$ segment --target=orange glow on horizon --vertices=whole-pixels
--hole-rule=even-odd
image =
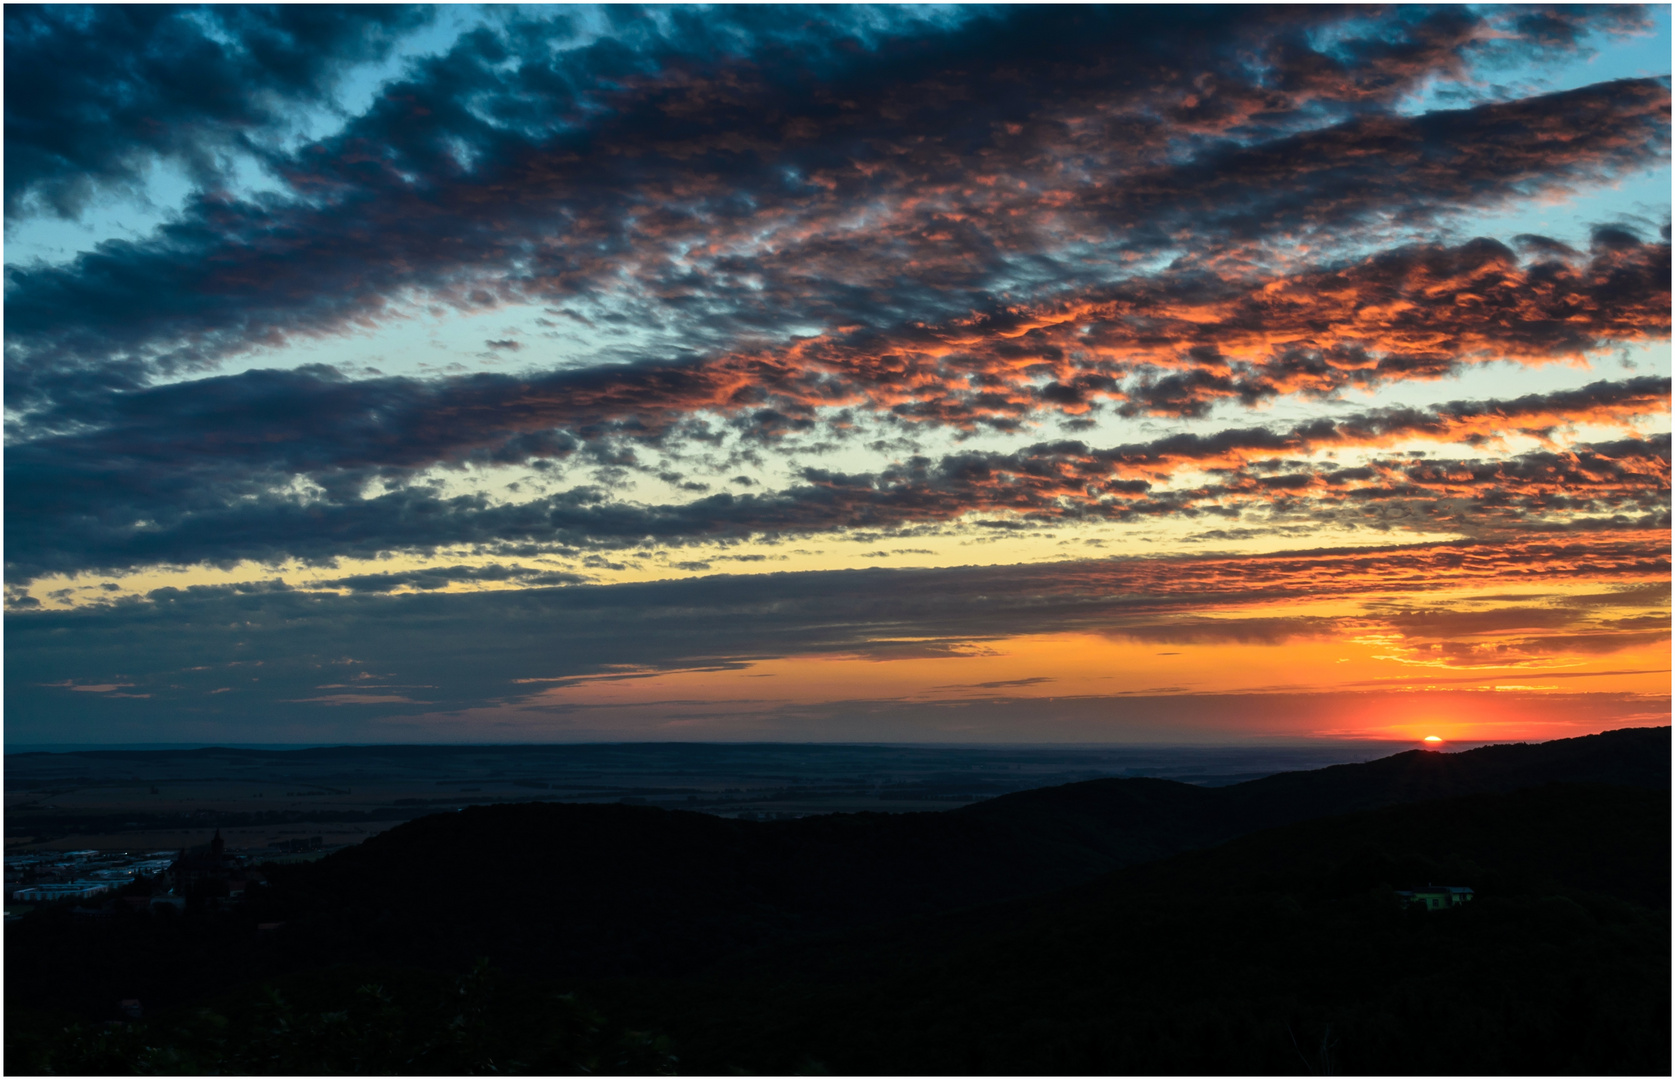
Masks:
[[[653,714],[675,703],[688,717],[792,712],[844,703],[883,702],[934,708],[971,703],[1025,702],[1050,711],[1093,699],[1109,700],[1113,717],[1124,713],[1123,699],[1220,695],[1346,695],[1362,703],[1340,719],[1315,714],[1275,732],[1248,727],[1250,735],[1278,734],[1417,742],[1433,750],[1446,742],[1544,739],[1576,734],[1556,701],[1594,693],[1642,703],[1621,705],[1627,723],[1666,723],[1648,714],[1666,714],[1667,660],[1667,646],[1632,648],[1614,654],[1558,656],[1541,686],[1508,683],[1508,668],[1416,666],[1381,639],[1348,640],[1328,635],[1261,641],[1164,642],[1090,633],[1065,633],[969,641],[907,640],[876,644],[867,653],[815,654],[727,661],[671,670],[621,670],[590,677],[530,681],[519,708]],[[1213,721],[1218,729],[1247,727],[1236,715]],[[1551,695],[1554,706],[1530,706]]]
[[[1143,736],[1369,739],[1439,749],[1450,743],[1545,741],[1619,727],[1669,724],[1668,568],[1655,532],[1568,539],[1568,547],[1445,545],[1293,555],[1071,563],[1038,585],[1047,598],[1133,596],[1132,605],[1066,605],[1056,631],[964,635],[952,629],[868,627],[844,650],[697,656],[675,667],[618,665],[586,675],[529,675],[514,680],[518,693],[504,704],[453,716],[494,725],[555,723],[594,730],[633,728],[686,736],[751,727],[764,733],[828,714],[875,716],[905,709],[919,724],[940,716],[952,731],[973,731],[960,717],[1017,715],[1024,730],[1070,726],[1087,741]]]

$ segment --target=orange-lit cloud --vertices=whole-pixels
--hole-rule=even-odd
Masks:
[[[48,709],[111,697],[72,688],[120,684],[149,698],[111,703],[186,716],[210,706],[262,717],[276,710],[317,732],[378,720],[422,733],[449,722],[507,737],[555,737],[566,732],[844,738],[851,722],[877,739],[880,724],[947,739],[958,729],[1025,740],[1036,723],[1064,738],[1166,737],[1175,716],[1185,737],[1397,731],[1423,700],[1454,702],[1447,737],[1522,737],[1563,728],[1561,701],[1586,725],[1653,721],[1668,708],[1669,531],[1654,530],[1561,531],[1478,541],[1257,555],[1104,559],[1018,566],[734,576],[604,587],[573,586],[445,596],[338,595],[286,588],[165,590],[146,601],[28,616],[10,623],[7,654],[45,677],[7,685],[13,700]]]
[[[1240,729],[1208,702],[1261,701],[1264,730],[1364,732],[1422,722],[1401,701],[1493,701],[1438,735],[1520,721],[1510,703],[1603,702],[1588,717],[1654,715],[1668,619],[1670,240],[1653,182],[1669,164],[1669,79],[1630,69],[1612,42],[1663,27],[1643,10],[1619,9],[1234,7],[951,7],[628,10],[578,23],[556,8],[453,12],[471,23],[395,46],[431,16],[344,11],[316,27],[289,14],[29,8],[7,22],[31,43],[7,61],[36,92],[8,99],[8,236],[184,171],[186,193],[131,236],[87,218],[97,243],[6,264],[7,719],[192,738],[240,723],[363,734],[369,725],[590,723],[601,731],[787,731],[789,725],[1026,734],[1033,708],[1089,729],[1138,709],[1159,738],[1172,703],[1202,732]],[[1360,548],[1192,557],[1219,544],[1250,552],[1283,543]],[[231,88],[212,103],[180,90],[207,71]],[[936,564],[911,572],[861,571],[889,554]],[[264,43],[275,32],[310,46],[280,63]],[[1058,560],[1065,551],[1161,555]]]

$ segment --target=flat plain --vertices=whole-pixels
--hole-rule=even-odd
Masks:
[[[5,758],[5,851],[159,849],[204,843],[217,827],[235,851],[260,852],[289,840],[320,835],[324,851],[355,844],[411,818],[476,805],[523,802],[626,803],[692,810],[728,817],[775,819],[841,812],[912,812],[945,810],[1011,792],[1106,777],[1153,777],[1216,787],[1281,772],[1372,759],[1406,747],[1367,741],[1304,746],[1234,747],[970,747],[885,745],[660,743],[490,746],[349,746],[282,749],[232,747],[11,752]]]

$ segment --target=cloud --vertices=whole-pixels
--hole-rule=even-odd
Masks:
[[[1033,676],[1006,680],[997,680],[975,683],[950,684],[945,686],[932,687],[932,691],[979,689],[1011,689],[1039,685],[1056,681],[1054,677],[1046,676]]]
[[[1639,642],[1648,630],[1611,628],[1610,621],[1643,611],[1640,590],[1658,588],[1669,580],[1668,531],[1562,532],[1494,541],[1244,556],[1103,559],[1052,564],[936,570],[867,570],[709,578],[640,584],[458,593],[326,593],[295,589],[174,588],[105,608],[6,614],[9,718],[61,716],[74,698],[78,724],[300,724],[325,684],[358,685],[353,671],[378,672],[380,686],[429,686],[426,707],[395,701],[358,703],[370,717],[477,708],[525,699],[535,688],[585,677],[615,679],[678,669],[704,669],[781,656],[845,654],[879,658],[982,656],[984,642],[1024,634],[1086,633],[1215,644],[1246,629],[1250,643],[1283,640],[1289,635],[1384,633],[1393,652],[1446,667],[1483,658],[1428,649],[1431,643],[1510,642],[1502,663],[1559,655],[1573,638],[1581,650]],[[1566,611],[1533,636],[1510,624],[1532,622],[1527,614],[1445,624],[1416,617],[1439,590],[1495,593],[1518,586],[1559,593],[1554,601],[1518,605]],[[64,686],[121,684],[151,698],[105,704],[109,694],[68,694]],[[1289,617],[1284,604],[1340,605],[1338,621]],[[1567,587],[1588,583],[1599,600],[1587,606],[1563,602]],[[1401,600],[1389,616],[1378,605]]]
[[[359,693],[361,694],[345,694],[325,695],[296,699],[283,699],[281,703],[288,704],[318,704],[330,706],[365,705],[387,705],[392,704],[415,705],[430,704],[400,695]]]
[[[312,587],[342,589],[367,593],[386,593],[405,588],[422,591],[444,589],[456,583],[475,582],[514,583],[529,587],[545,587],[586,583],[591,579],[577,574],[546,569],[536,569],[514,564],[510,566],[493,564],[485,566],[430,567],[381,573],[363,574],[327,579],[312,583]]]
[[[214,187],[225,181],[234,157],[277,153],[272,136],[304,108],[333,109],[337,86],[351,67],[385,58],[402,36],[432,19],[435,10],[420,6],[82,6],[14,5],[5,11],[5,214],[9,222],[34,212],[74,218],[100,195],[143,192],[148,172],[162,162],[180,167],[200,186]]]
[[[44,686],[60,687],[74,692],[107,693],[133,687],[132,683],[77,684],[70,680],[65,680],[61,682],[40,684]]]
[[[1485,460],[1374,458],[1353,467],[1301,459],[1326,449],[1384,447],[1403,440],[1483,442],[1520,429],[1539,433],[1565,422],[1615,423],[1667,408],[1668,379],[1643,377],[1506,401],[1456,402],[1429,410],[1377,409],[1336,421],[1310,421],[1287,430],[1236,427],[1209,436],[1181,435],[1103,449],[1072,441],[1042,443],[1011,452],[961,452],[933,460],[919,456],[873,475],[804,468],[800,484],[778,492],[716,493],[678,504],[639,507],[612,500],[597,488],[579,488],[518,503],[499,503],[478,495],[445,497],[417,486],[362,497],[355,482],[307,499],[279,489],[271,473],[219,472],[227,463],[205,454],[203,471],[188,470],[189,456],[169,452],[142,459],[135,442],[114,441],[103,456],[76,438],[14,447],[7,456],[7,549],[14,583],[48,572],[239,560],[312,560],[503,542],[606,548],[727,538],[795,536],[833,529],[898,529],[1005,511],[1034,522],[1117,521],[1210,514],[1234,517],[1251,510],[1309,521],[1333,515],[1379,527],[1450,527],[1474,533],[1570,516],[1629,514],[1651,522],[1668,518],[1668,436],[1649,436]]]
[[[1129,129],[1146,108],[1178,128],[1198,133],[1281,125],[1290,113],[1386,105],[1429,77],[1464,78],[1470,64],[1582,51],[1585,36],[1642,31],[1647,16],[1629,8],[1540,13],[1420,9],[1348,20],[1333,12],[1238,12],[1207,26],[1171,12],[966,11],[925,13],[889,8],[816,11],[611,11],[591,45],[568,12],[492,13],[443,55],[420,64],[355,126],[354,141],[400,149],[410,169],[441,164],[477,172],[493,149],[536,146],[590,113],[651,143],[671,137],[635,109],[661,106],[676,117],[726,131],[743,147],[817,145],[840,133],[880,134],[910,115],[963,103],[975,130],[1043,108],[1042,84],[1050,79],[1075,108],[1093,100],[1116,103]],[[17,8],[7,15],[8,216],[27,206],[73,214],[93,192],[133,185],[156,160],[184,164],[203,185],[221,180],[222,158],[235,151],[278,151],[263,138],[302,108],[331,108],[347,68],[384,58],[401,36],[434,17],[430,8],[345,6],[327,10],[191,7],[150,10]],[[1007,134],[1027,145],[1043,133],[1023,126]],[[498,142],[482,137],[498,130],[524,136]],[[808,92],[809,74],[835,93]],[[451,108],[462,97],[476,108]]]
[[[1653,78],[1407,116],[1389,107],[1431,78],[1467,79],[1473,63],[1574,49],[1591,33],[1632,31],[1644,17],[1607,8],[1565,15],[1418,9],[1347,19],[1327,10],[1241,10],[1207,27],[1183,10],[1023,9],[938,16],[902,11],[613,13],[603,36],[580,45],[569,22],[503,13],[409,68],[339,133],[292,151],[263,150],[288,187],[260,200],[207,192],[149,239],[108,242],[65,266],[10,266],[7,292],[8,544],[14,572],[301,557],[506,541],[603,545],[949,521],[967,513],[1113,517],[1232,512],[1234,503],[1374,491],[1367,478],[1269,474],[1190,493],[1157,491],[1167,470],[1065,445],[902,465],[873,477],[807,473],[801,486],[659,507],[624,506],[587,487],[514,504],[438,496],[423,473],[438,467],[633,462],[633,445],[680,444],[716,415],[754,443],[886,423],[1021,433],[1043,413],[1202,416],[1215,406],[1442,376],[1485,357],[1541,361],[1669,334],[1669,246],[1603,227],[1588,255],[1526,236],[1523,258],[1498,242],[1406,243],[1366,256],[1363,247],[1457,210],[1615,176],[1667,154],[1668,86]],[[179,146],[89,132],[106,155],[77,175],[100,185],[146,154],[182,153],[271,118],[248,103],[220,118],[173,111],[242,63],[264,108],[325,93],[350,65],[384,55],[425,13],[19,12],[7,31],[57,50],[110,51]],[[184,379],[234,354],[400,316],[417,303],[474,312],[521,300],[663,328],[613,363],[512,375],[352,379],[325,367]],[[90,108],[121,88],[86,67],[61,105]],[[1431,418],[1471,442],[1500,433],[1488,416]],[[1557,403],[1522,429],[1537,433],[1578,419]],[[539,361],[533,341],[505,336],[488,345]],[[175,66],[197,50],[221,57],[203,70]],[[1251,440],[1310,445],[1310,438],[1260,431]],[[48,107],[25,93],[17,116]]]
[[[28,416],[22,429],[38,437],[14,446],[26,469],[90,494],[115,489],[191,499],[251,497],[310,476],[336,493],[440,464],[517,464],[564,460],[590,440],[663,438],[696,412],[773,413],[782,429],[792,413],[806,426],[818,407],[866,403],[893,416],[965,427],[1056,408],[1075,413],[1102,396],[1130,411],[1198,415],[1220,400],[1253,402],[1285,393],[1317,393],[1445,373],[1475,358],[1575,356],[1596,345],[1669,333],[1669,245],[1634,245],[1602,253],[1583,266],[1546,262],[1522,268],[1500,245],[1481,240],[1457,249],[1416,249],[1390,253],[1338,270],[1234,285],[1198,277],[1138,281],[1097,302],[938,328],[916,330],[917,343],[891,343],[866,330],[844,345],[815,338],[779,355],[735,357],[679,367],[583,370],[528,377],[485,375],[431,382],[393,378],[351,381],[328,369],[257,371],[116,394],[95,394]],[[1587,418],[1588,401],[1580,398],[1547,402],[1545,414],[1521,418],[1531,432]],[[1465,439],[1488,438],[1498,417],[1485,415],[1474,433],[1459,415],[1450,421]]]
[[[1657,639],[1668,577],[1669,469],[1667,378],[1626,378],[1542,393],[1350,412],[1341,395],[1457,375],[1486,362],[1583,364],[1603,350],[1669,338],[1669,226],[1625,216],[1578,237],[1462,238],[1473,217],[1631,179],[1668,164],[1669,80],[1628,78],[1526,97],[1508,69],[1583,58],[1591,41],[1653,27],[1643,8],[1239,8],[1218,12],[1157,7],[475,9],[7,8],[7,219],[81,215],[168,172],[193,189],[149,235],[107,240],[62,264],[9,264],[6,275],[8,699],[21,717],[86,716],[114,726],[308,722],[326,728],[513,707],[540,686],[619,682],[821,652],[895,661],[974,657],[1008,634],[1060,632],[1226,647],[1367,632],[1416,671],[1589,655]],[[1472,543],[1230,559],[1103,560],[1038,567],[765,575],[595,588],[586,571],[753,569],[764,553],[682,558],[682,545],[847,534],[881,559],[934,532],[1015,538],[1063,524],[1164,522],[1204,543],[1349,530],[1470,537]],[[498,372],[423,378],[289,364],[285,350],[418,317],[475,316],[465,352]],[[87,611],[47,612],[27,589],[39,576],[247,561],[311,563],[318,578],[156,591],[140,600],[90,586]],[[1513,596],[1444,606],[1423,599],[1439,583],[1599,582],[1598,599]],[[336,560],[445,552],[437,566],[345,575]],[[1047,674],[960,685],[1005,698]],[[1343,616],[1283,608],[1302,598],[1348,604]]]
[[[233,354],[399,316],[421,302],[470,312],[527,300],[669,328],[657,347],[696,356],[813,325],[910,325],[1004,305],[1004,294],[1059,292],[1067,282],[1105,281],[1131,258],[1172,251],[1189,238],[1193,264],[1250,256],[1261,238],[1323,242],[1613,176],[1666,154],[1669,89],[1656,79],[1623,82],[1409,118],[1381,109],[1431,75],[1463,76],[1467,54],[1519,44],[1517,19],[1444,10],[1347,22],[1328,11],[1240,11],[1210,27],[1183,12],[1040,8],[976,15],[943,32],[904,22],[861,46],[847,16],[704,15],[742,24],[735,48],[716,49],[716,33],[676,14],[669,34],[630,16],[622,36],[555,50],[553,26],[516,20],[466,33],[447,54],[422,61],[340,133],[273,162],[290,194],[254,201],[207,193],[144,241],[109,241],[65,266],[9,268],[7,397],[14,407],[211,367]],[[1622,15],[1602,10],[1576,21],[1577,31],[1621,26]],[[1334,39],[1326,52],[1309,46],[1311,35]]]

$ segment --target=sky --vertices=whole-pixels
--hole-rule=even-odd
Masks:
[[[451,7],[5,7],[5,744],[633,741],[1232,744],[1320,740],[1535,740],[1670,721],[1670,7]]]

